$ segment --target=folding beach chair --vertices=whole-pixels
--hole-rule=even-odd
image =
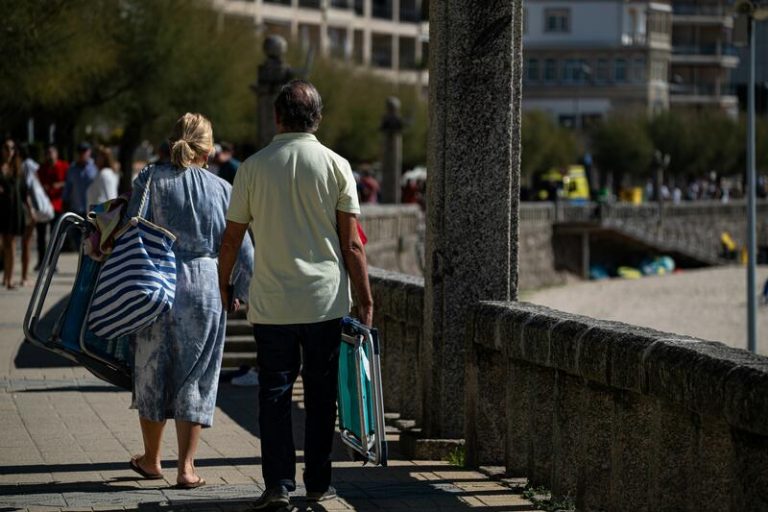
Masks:
[[[353,318],[345,317],[342,323],[342,329],[338,379],[339,426],[342,441],[365,462],[386,466],[387,462],[382,385],[380,363],[380,344],[377,330],[369,328]]]
[[[80,252],[76,277],[72,292],[66,299],[66,307],[50,332],[43,332],[40,324],[41,314],[61,252],[68,234],[73,231],[79,231],[81,241],[85,240],[92,227],[84,218],[72,213],[62,215],[54,230],[35,285],[25,318],[23,328],[27,340],[33,344],[81,364],[99,378],[124,389],[132,389],[131,369],[132,363],[132,355],[127,338],[108,341],[100,339],[88,330],[86,321],[88,310],[102,263],[94,260]]]

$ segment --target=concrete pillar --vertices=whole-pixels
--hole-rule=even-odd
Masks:
[[[479,300],[514,300],[517,296],[517,233],[519,200],[522,36],[522,0],[431,0],[430,11],[429,103],[430,131],[428,149],[428,193],[426,255],[425,348],[421,358],[425,380],[425,434],[430,437],[463,437],[466,313],[469,306]]]
[[[403,123],[400,113],[401,102],[397,97],[391,96],[386,101],[386,112],[382,119],[380,129],[383,135],[382,160],[382,202],[390,204],[399,203],[401,195],[400,180],[402,172],[402,135]]]

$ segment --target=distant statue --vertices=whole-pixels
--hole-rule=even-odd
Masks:
[[[258,68],[258,81],[251,85],[251,89],[258,95],[258,120],[258,149],[268,146],[276,132],[273,109],[273,103],[276,96],[282,86],[297,77],[293,69],[284,62],[284,57],[287,50],[287,41],[279,35],[269,35],[263,43],[263,51],[267,58]]]
[[[402,170],[402,132],[404,124],[400,113],[401,103],[397,97],[392,96],[386,99],[386,110],[381,122],[380,129],[383,133],[382,164],[382,203],[399,203],[401,195],[400,177]]]

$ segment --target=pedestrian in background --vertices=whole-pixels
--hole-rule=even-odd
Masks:
[[[82,142],[77,147],[77,157],[68,169],[62,197],[66,211],[74,213],[85,218],[88,210],[87,191],[99,172],[91,157],[91,146],[86,142]],[[68,230],[69,249],[76,252],[80,250],[81,238],[79,230]]]
[[[98,175],[98,170],[91,157],[92,150],[90,144],[83,142],[77,146],[77,159],[72,163],[67,172],[62,198],[67,211],[75,213],[83,217],[86,216],[88,209],[87,193],[88,189]]]
[[[0,231],[2,238],[4,261],[4,274],[3,285],[10,290],[17,288],[13,281],[14,262],[16,251],[15,241],[17,236],[23,236],[31,214],[29,193],[22,169],[22,160],[15,142],[11,139],[6,139],[3,144],[0,159]]]
[[[202,428],[212,426],[226,329],[226,314],[217,292],[218,250],[226,225],[225,216],[232,186],[203,168],[213,148],[213,136],[210,121],[201,115],[187,113],[176,122],[171,138],[171,164],[150,166],[141,172],[134,183],[132,196],[127,212],[128,217],[137,216],[145,189],[149,187],[145,217],[175,235],[176,285],[173,308],[135,336],[133,408],[138,409],[145,453],[130,460],[131,469],[149,479],[161,479],[161,442],[166,419],[175,419],[178,444],[177,488],[190,489],[206,484],[195,470],[194,459]],[[239,246],[238,280],[233,285],[237,297],[245,297],[252,269],[253,247],[249,243]]]
[[[52,231],[63,212],[63,191],[69,166],[66,161],[60,159],[58,149],[55,145],[49,145],[46,151],[46,158],[38,170],[38,177],[42,185],[52,204],[54,211],[54,219],[50,222],[45,223],[41,221],[37,223],[37,247],[38,259],[34,270],[39,270],[43,260],[47,246],[47,236],[49,229]]]
[[[87,200],[89,207],[115,198],[118,196],[120,177],[116,169],[116,164],[110,148],[100,145],[96,148],[95,155],[95,164],[99,172],[87,190]]]
[[[300,370],[305,388],[306,416],[304,454],[305,469],[303,477],[309,501],[319,501],[335,498],[336,492],[331,484],[332,470],[331,460],[335,424],[338,369],[342,317],[349,314],[351,303],[350,278],[356,292],[361,320],[370,326],[373,312],[373,302],[368,280],[364,248],[358,232],[357,216],[360,212],[354,177],[348,161],[322,145],[314,135],[322,118],[322,100],[314,85],[304,81],[292,81],[281,89],[274,103],[278,133],[269,145],[245,161],[236,174],[220,255],[219,282],[222,304],[230,302],[228,285],[236,255],[249,227],[254,239],[254,265],[258,271],[251,280],[248,319],[252,323],[257,346],[259,374],[259,419],[265,491],[252,508],[258,510],[287,505],[296,486],[296,460],[291,417],[291,392]]]
[[[233,144],[226,142],[220,142],[220,149],[216,154],[216,163],[218,167],[218,175],[230,184],[234,183],[234,179],[241,162],[233,156],[234,151]]]
[[[23,143],[19,145],[19,154],[22,161],[22,173],[28,193],[31,199],[34,185],[33,181],[38,179],[38,174],[39,165],[33,156],[33,147],[27,144]],[[26,219],[27,223],[22,236],[21,254],[22,272],[21,287],[27,286],[28,282],[28,274],[30,262],[30,257],[31,241],[35,230],[36,224],[31,215],[27,215]]]

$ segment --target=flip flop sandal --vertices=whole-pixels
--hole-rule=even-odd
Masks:
[[[198,480],[194,482],[182,483],[178,483],[171,488],[175,489],[186,490],[190,490],[198,488],[203,486],[207,483],[203,478],[198,476]]]
[[[151,480],[159,480],[164,478],[162,474],[156,474],[150,473],[142,469],[139,465],[136,459],[132,458],[129,463],[130,469],[137,473],[146,479]]]

